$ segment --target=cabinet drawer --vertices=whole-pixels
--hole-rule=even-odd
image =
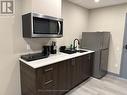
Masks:
[[[37,94],[38,92],[38,95],[57,95],[56,89],[55,88],[57,87],[54,86],[52,86],[47,89],[42,89],[38,90]]]
[[[37,72],[37,87],[40,89],[51,90],[48,88],[52,88],[51,87],[56,85],[57,76],[57,72],[56,69],[57,71],[57,66],[55,65],[48,65],[50,66],[43,67],[38,69]]]

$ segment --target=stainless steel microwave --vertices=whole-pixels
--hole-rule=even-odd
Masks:
[[[23,35],[23,37],[28,38],[44,38],[42,37],[51,38],[58,38],[63,36],[63,20],[62,18],[58,18],[44,15],[35,13],[29,13],[22,16],[22,18]]]

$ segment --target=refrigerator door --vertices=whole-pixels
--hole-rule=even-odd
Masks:
[[[94,63],[93,70],[93,77],[98,78],[99,79],[103,77],[107,74],[108,60],[108,54],[109,50],[107,49],[103,50],[95,51]]]
[[[100,78],[104,77],[107,73],[108,59],[109,45],[110,37],[110,33],[108,32],[83,32],[82,35],[82,41],[81,41],[82,43],[81,48],[83,48],[93,50],[95,51],[94,63],[93,70],[93,77],[97,78],[101,79]]]
[[[100,57],[101,55],[100,62],[100,67],[99,65],[100,69],[100,76],[103,77],[107,74],[108,65],[108,61],[109,49],[104,49],[106,50],[101,50],[101,54]]]
[[[95,51],[94,55],[94,59],[93,70],[93,77],[97,78],[101,78],[100,71],[100,62],[101,52],[99,51]]]

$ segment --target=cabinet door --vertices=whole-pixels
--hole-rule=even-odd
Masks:
[[[61,62],[57,63],[58,65],[58,94],[56,95],[62,95],[67,92],[69,91],[70,83],[69,69],[70,60],[68,60]]]
[[[81,77],[82,79],[81,78],[82,81],[92,76],[93,65],[92,62],[93,64],[92,59],[92,55],[90,54],[86,55],[81,57],[82,62],[81,67]]]
[[[52,16],[56,17],[61,18],[61,8],[62,0],[32,0],[32,11],[36,13],[39,13],[44,14],[50,16]]]
[[[82,82],[87,78],[88,78],[88,74],[90,69],[91,71],[90,66],[89,62],[90,64],[89,55],[85,55],[83,56],[82,56],[75,58],[75,67],[76,65],[75,69],[76,67],[76,72],[75,73],[77,78],[76,79],[76,83],[77,81],[76,85],[77,84],[81,83]]]
[[[57,80],[57,66],[58,65],[55,64],[51,65],[37,69],[37,91],[39,95],[56,95],[57,91],[56,93],[56,88],[57,82],[56,84]]]
[[[30,13],[28,12],[38,13],[50,16],[61,18],[61,12],[62,0],[22,0],[23,10],[23,14]]]
[[[90,54],[82,56],[81,56],[74,59],[72,59],[71,66],[70,65],[71,79],[71,86],[72,88],[84,81],[86,79],[92,76],[92,70],[93,68],[92,55]]]
[[[38,13],[50,16],[61,18],[62,3],[62,0],[22,0],[23,6],[23,14],[30,13],[28,12]]]
[[[72,88],[79,84],[79,78],[80,74],[79,76],[79,71],[80,67],[79,69],[80,66],[77,61],[77,58],[75,58],[71,60],[70,69],[70,71],[71,75],[70,73],[71,79],[71,88]]]
[[[75,58],[76,69],[77,75],[77,84],[81,83],[83,80],[83,78],[86,72],[85,71],[86,66],[85,65],[87,64],[83,64],[87,62],[83,62],[87,59],[83,56],[80,56],[80,57]]]

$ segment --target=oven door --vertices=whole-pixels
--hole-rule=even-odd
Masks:
[[[32,36],[35,37],[62,37],[63,33],[63,21],[57,20],[53,20],[45,18],[33,17],[33,31]]]

